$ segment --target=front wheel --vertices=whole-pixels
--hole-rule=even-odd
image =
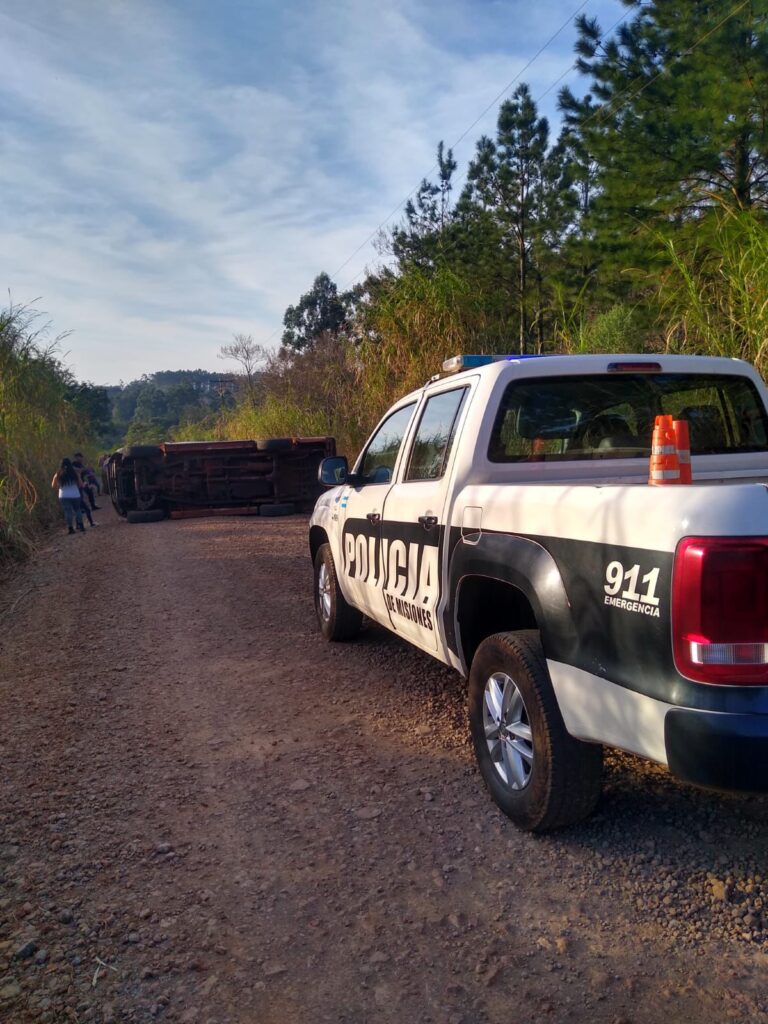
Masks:
[[[567,731],[560,714],[537,630],[493,634],[480,645],[473,660],[469,680],[469,713],[471,734],[480,772],[495,802],[520,828],[535,832],[545,832],[569,825],[588,817],[601,795],[602,747],[574,739]]]
[[[353,639],[361,629],[363,615],[347,602],[339,586],[330,545],[326,543],[320,547],[315,558],[314,589],[315,608],[321,632],[328,641],[344,641]]]

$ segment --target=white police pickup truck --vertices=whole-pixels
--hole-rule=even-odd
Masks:
[[[457,357],[443,365],[447,372],[395,404],[378,425],[350,473],[344,458],[324,459],[319,476],[329,488],[314,507],[309,538],[315,569],[315,602],[320,627],[327,640],[351,640],[366,616],[469,677],[470,730],[482,777],[499,807],[523,828],[543,832],[588,816],[600,793],[602,745],[620,748],[666,765],[679,778],[702,785],[743,790],[768,789],[768,421],[765,385],[752,367],[742,361],[699,357],[609,356]],[[659,413],[689,422],[694,485],[647,486],[652,425]]]

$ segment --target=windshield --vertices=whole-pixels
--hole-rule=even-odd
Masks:
[[[488,454],[491,461],[502,462],[648,457],[655,417],[661,413],[689,421],[692,455],[766,451],[768,447],[768,423],[762,399],[750,379],[733,375],[673,374],[642,374],[600,375],[529,379],[512,382],[505,390],[494,423]]]

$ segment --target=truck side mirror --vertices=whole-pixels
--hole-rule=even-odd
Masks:
[[[343,456],[326,457],[320,462],[318,472],[318,482],[325,487],[335,487],[348,482],[349,472],[347,458]]]

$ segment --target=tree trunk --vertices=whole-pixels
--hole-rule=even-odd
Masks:
[[[543,288],[543,278],[541,272],[537,269],[536,273],[537,289],[537,314],[536,318],[537,340],[537,354],[542,354],[544,345],[544,311]]]
[[[519,297],[519,351],[521,355],[526,354],[527,340],[526,307],[526,288],[527,284],[526,280],[527,274],[525,244],[524,234],[521,230],[519,237],[518,250],[518,275]]]
[[[742,130],[735,141],[734,148],[734,192],[737,204],[740,209],[748,209],[752,206],[750,171],[749,132]]]

